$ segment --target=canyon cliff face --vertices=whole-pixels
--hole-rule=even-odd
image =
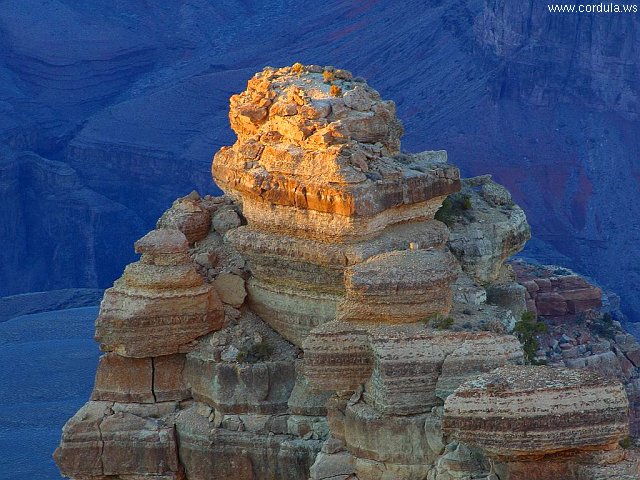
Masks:
[[[91,400],[66,423],[54,458],[64,476],[79,480],[133,479],[192,480],[216,478],[318,480],[466,480],[633,479],[640,474],[637,449],[631,448],[638,434],[637,368],[634,364],[640,345],[600,310],[593,297],[601,292],[563,271],[504,263],[531,238],[527,220],[506,189],[486,176],[462,180],[443,150],[406,154],[399,148],[403,129],[395,113],[395,104],[346,70],[298,63],[281,69],[267,68],[251,78],[245,91],[231,97],[230,120],[238,140],[217,152],[211,171],[226,195],[219,197],[192,195],[178,199],[134,248],[141,255],[106,292],[96,322],[96,338],[105,354],[100,359]],[[552,320],[561,327],[581,320],[594,337],[580,343],[577,337],[553,344]],[[539,321],[525,312],[529,304],[542,311],[551,292],[566,303],[561,315]],[[595,356],[605,351],[604,336],[621,372],[613,376]]]
[[[446,149],[467,177],[490,173],[507,187],[528,216],[534,236],[525,253],[541,261],[575,268],[621,294],[624,311],[634,319],[640,310],[634,291],[640,288],[635,233],[638,228],[638,89],[638,15],[608,14],[550,14],[542,0],[513,3],[486,0],[425,2],[372,1],[355,4],[330,0],[318,8],[316,2],[259,2],[231,1],[221,4],[198,0],[148,5],[94,1],[89,4],[60,0],[46,4],[27,0],[9,5],[0,14],[0,139],[15,153],[25,151],[72,166],[81,185],[104,197],[105,205],[115,203],[123,207],[100,237],[118,253],[149,229],[171,200],[194,189],[211,194],[216,189],[206,180],[211,151],[234,141],[226,122],[228,96],[241,90],[252,73],[267,64],[288,64],[299,61],[340,64],[372,80],[385,97],[394,98],[407,131],[403,144],[407,150]],[[108,286],[130,257],[120,252],[107,273],[91,248],[91,235],[75,236],[74,253],[83,258],[84,272],[65,271],[65,277],[76,286]],[[46,279],[37,268],[29,273],[21,256],[6,258],[0,294],[64,287],[66,281]],[[54,200],[44,215],[14,219],[15,226],[0,237],[3,249],[28,250],[28,234],[48,230],[43,218],[69,218]],[[58,259],[50,250],[40,250],[29,265],[52,264]],[[64,233],[51,229],[51,241],[60,249],[67,248]],[[111,233],[123,222],[128,224],[135,217],[141,227]],[[21,210],[19,196],[8,197],[7,211]],[[28,179],[19,180],[22,192],[28,187]],[[88,198],[77,202],[92,205]]]

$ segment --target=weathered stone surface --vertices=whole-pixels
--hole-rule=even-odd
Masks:
[[[258,230],[250,226],[244,226],[233,230],[225,236],[248,260],[253,274],[272,283],[296,284],[309,284],[318,289],[326,288],[332,291],[344,291],[344,287],[340,278],[343,274],[344,268],[364,261],[373,256],[396,250],[406,250],[412,242],[420,249],[441,248],[448,238],[448,231],[442,223],[435,221],[429,221],[395,225],[386,229],[377,237],[354,243],[329,243],[307,238],[302,238],[280,232],[269,232]],[[283,267],[294,271],[285,277],[281,275]],[[318,279],[318,275],[327,277]]]
[[[480,450],[471,447],[463,443],[456,442],[452,442],[445,447],[445,451],[437,461],[434,468],[427,480],[448,480],[469,479],[469,478],[486,480],[491,469],[489,462]]]
[[[326,404],[333,392],[314,389],[305,376],[302,361],[296,361],[296,377],[294,387],[289,398],[288,405],[290,412],[294,415],[321,416],[326,416],[327,412]]]
[[[180,401],[191,397],[191,394],[183,379],[185,360],[183,353],[153,358],[153,391],[155,402]]]
[[[176,229],[181,231],[185,236],[190,244],[194,243],[205,238],[208,234],[211,227],[211,213],[206,209],[201,206],[197,199],[185,197],[175,201],[170,209],[166,211],[158,221],[156,225],[158,229]]]
[[[431,250],[408,250],[391,252],[373,257],[345,270],[345,281],[347,294],[345,300],[339,304],[337,315],[339,320],[348,321],[352,320],[397,323],[409,323],[423,320],[433,314],[448,314],[452,304],[452,293],[451,286],[457,275],[455,260],[447,251]]]
[[[564,451],[587,449],[607,449],[616,445],[619,440],[628,434],[628,401],[621,384],[615,380],[603,378],[591,372],[545,367],[510,366],[501,368],[464,384],[446,399],[443,425],[444,431],[462,441],[482,447],[492,455],[508,457],[538,455]]]
[[[422,324],[404,325],[376,325],[365,323],[336,321],[324,325],[314,330],[304,343],[304,372],[310,383],[318,389],[342,391],[353,391],[366,382],[365,395],[367,401],[379,411],[386,414],[411,414],[422,413],[439,404],[464,381],[502,365],[523,363],[522,347],[515,337],[484,332],[480,333],[464,332],[436,331]]]
[[[511,311],[516,319],[520,319],[523,313],[527,311],[526,294],[526,288],[522,285],[516,282],[511,282],[507,283],[491,284],[487,289],[487,302],[491,304],[500,306]]]
[[[457,190],[459,185],[457,170],[435,163],[428,163],[423,157],[399,156],[401,126],[396,118],[394,102],[383,101],[377,92],[366,85],[335,77],[327,83],[323,81],[323,74],[304,69],[297,73],[285,68],[278,70],[265,70],[250,80],[246,91],[232,97],[230,113],[231,126],[239,137],[234,147],[222,147],[214,159],[213,172],[217,184],[227,192],[256,202],[296,209],[336,214],[344,217],[373,216],[387,209],[429,201]],[[330,86],[347,95],[330,95]],[[250,223],[257,218],[246,212]]]
[[[310,480],[325,480],[337,478],[345,478],[355,473],[355,459],[348,451],[343,451],[332,454],[319,453],[310,469]]]
[[[212,219],[213,224],[213,228],[218,232],[223,235],[230,230],[240,226],[242,224],[242,220],[234,208],[222,208],[217,210]]]
[[[539,315],[553,317],[564,317],[602,307],[602,290],[568,269],[549,265],[532,265],[521,261],[517,261],[512,264],[518,280],[527,290],[530,301],[529,305],[530,309]]]
[[[229,327],[199,341],[197,348],[187,355],[184,377],[195,399],[211,406],[224,413],[247,413],[270,414],[287,412],[289,398],[295,382],[295,349],[279,337],[254,316],[246,313],[234,327]]]
[[[404,415],[428,412],[433,407],[441,404],[459,385],[481,373],[487,372],[499,366],[523,362],[522,348],[515,337],[488,333],[450,332],[435,332],[420,327],[416,328],[379,329],[371,335],[370,342],[373,359],[372,375],[365,387],[365,399],[381,413]]]
[[[345,419],[345,439],[348,449],[357,457],[381,462],[408,465],[421,465],[430,464],[436,459],[440,452],[434,450],[428,439],[428,435],[438,435],[439,427],[437,420],[430,414],[406,416],[390,416],[382,415],[370,406],[363,402],[347,405]]]
[[[223,272],[217,276],[213,283],[213,285],[216,290],[221,301],[234,307],[239,309],[242,305],[247,294],[244,280],[241,276],[231,273],[227,273]]]
[[[285,435],[262,435],[249,432],[232,431],[222,428],[215,428],[208,418],[198,414],[195,408],[189,408],[179,413],[176,419],[176,425],[179,442],[180,457],[189,480],[203,480],[231,478],[243,480],[307,479],[314,459],[321,447],[321,442],[317,440],[304,440]]]
[[[173,426],[160,419],[139,416],[123,412],[113,412],[111,402],[89,402],[64,426],[61,445],[53,455],[63,475],[75,478],[141,475],[170,476],[180,470]]]
[[[131,358],[123,357],[113,353],[107,353],[101,357],[96,374],[95,384],[91,399],[96,400],[123,402],[154,403],[153,384],[153,367],[151,358]]]
[[[193,340],[221,327],[223,320],[222,305],[214,289],[205,283],[197,273],[187,257],[178,260],[178,264],[171,265],[147,263],[157,257],[185,253],[187,246],[186,237],[177,230],[164,229],[151,232],[136,243],[136,250],[152,258],[129,265],[120,279],[115,282],[113,287],[105,292],[96,326],[96,338],[101,344],[102,349],[130,357],[153,357],[188,351]]]
[[[429,465],[424,464],[420,465],[407,465],[388,462],[381,462],[373,460],[356,458],[356,472],[358,480],[393,480],[397,479],[410,480],[423,480],[431,469]]]
[[[315,329],[306,339],[303,345],[304,355],[304,373],[310,384],[319,390],[336,391],[354,391],[370,377],[373,366],[373,359],[369,348],[368,333],[370,325],[353,322],[347,322],[334,321],[325,324]]]
[[[459,260],[464,271],[478,283],[482,285],[493,282],[497,279],[503,263],[507,258],[521,250],[531,235],[524,211],[509,199],[495,203],[493,196],[487,196],[486,190],[505,190],[500,186],[491,181],[489,177],[482,177],[480,183],[472,179],[465,179],[462,191],[450,200],[452,206],[446,213],[446,221],[451,232],[449,244],[452,252]]]
[[[247,288],[249,296],[248,301],[250,307],[266,322],[275,330],[288,340],[294,344],[300,346],[306,337],[313,328],[335,319],[337,303],[343,296],[329,293],[274,286],[252,277],[247,284]]]
[[[134,246],[136,253],[145,254],[173,254],[186,252],[188,248],[188,241],[185,235],[171,229],[157,229],[150,232],[137,241]]]
[[[305,238],[338,243],[357,243],[381,235],[385,229],[398,224],[414,221],[428,221],[432,219],[445,197],[444,195],[425,202],[399,206],[389,210],[385,210],[371,217],[338,215],[330,213],[267,204],[249,199],[243,199],[243,212],[250,225],[265,231],[280,232]]]

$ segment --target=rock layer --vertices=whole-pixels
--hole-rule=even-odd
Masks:
[[[520,367],[501,368],[464,384],[445,401],[443,426],[444,432],[453,435],[459,440],[480,446],[492,455],[504,458],[543,455],[564,451],[608,449],[615,448],[618,442],[628,434],[628,400],[621,384],[614,379],[606,379],[591,372],[545,367]]]
[[[446,235],[440,226],[430,223],[445,196],[459,189],[459,174],[457,168],[447,165],[445,154],[400,154],[401,123],[396,119],[394,103],[382,100],[377,92],[345,71],[297,65],[290,68],[264,70],[249,81],[247,90],[231,98],[230,120],[238,141],[231,147],[223,147],[215,156],[212,171],[217,184],[226,192],[241,201],[248,226],[230,233],[228,238],[247,258],[254,278],[248,285],[249,303],[272,327],[299,346],[311,329],[335,318],[337,305],[341,304],[341,316],[366,316],[373,309],[384,315],[393,311],[404,312],[410,322],[435,310],[426,306],[448,288],[453,279],[452,266],[443,261],[441,277],[432,281],[433,296],[429,299],[425,283],[423,307],[415,308],[412,292],[405,299],[388,297],[367,307],[365,298],[350,302],[349,280],[345,289],[342,279],[345,268],[381,254],[408,249],[412,243],[419,248],[440,247]],[[445,299],[435,311],[448,311],[450,306]]]
[[[100,342],[102,349],[130,357],[152,357],[188,351],[193,340],[220,327],[223,320],[222,305],[214,289],[205,283],[191,263],[187,254],[187,238],[178,230],[162,229],[151,232],[136,243],[136,251],[143,255],[141,260],[127,267],[122,278],[115,282],[114,286],[106,291],[101,306],[100,314],[96,322],[96,340]]]
[[[247,90],[231,99],[230,119],[238,141],[216,154],[212,173],[227,195],[201,198],[195,192],[175,202],[157,223],[157,229],[135,243],[140,257],[106,293],[96,325],[96,337],[106,352],[99,364],[92,400],[67,423],[55,457],[63,473],[77,480],[191,480],[215,478],[246,480],[391,480],[518,479],[531,470],[541,479],[585,480],[610,463],[621,477],[638,470],[633,457],[616,446],[627,431],[628,402],[622,385],[612,378],[604,380],[593,372],[521,366],[526,357],[517,338],[509,334],[525,307],[525,291],[504,259],[521,248],[529,233],[525,217],[503,188],[484,177],[465,181],[461,194],[458,170],[447,164],[446,152],[400,153],[401,128],[393,104],[345,70],[297,64],[283,69],[267,69],[250,79]],[[637,345],[621,337],[612,350],[599,355],[602,374],[616,357],[631,390]],[[527,360],[533,343],[519,328],[516,332],[527,347]]]

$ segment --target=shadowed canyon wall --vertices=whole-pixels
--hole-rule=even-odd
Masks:
[[[232,139],[226,120],[228,96],[242,90],[250,74],[268,64],[317,63],[345,67],[367,77],[386,98],[394,98],[408,134],[403,139],[406,150],[445,149],[466,177],[488,172],[509,188],[527,214],[534,235],[525,253],[540,260],[571,267],[621,294],[625,312],[638,318],[640,302],[633,293],[640,287],[640,253],[636,244],[640,223],[640,170],[638,130],[640,78],[638,62],[638,15],[549,14],[543,0],[519,2],[441,0],[430,2],[406,1],[401,7],[388,0],[361,2],[290,2],[230,1],[223,4],[201,0],[167,1],[147,5],[118,2],[58,0],[45,3],[27,0],[6,6],[0,14],[0,138],[10,151],[3,152],[2,215],[0,295],[70,286],[108,287],[130,258],[126,246],[146,231],[174,198],[196,188],[205,194],[216,191],[207,173],[212,153]],[[70,170],[74,183],[48,182],[22,165],[22,152]],[[27,202],[28,191],[38,200]]]

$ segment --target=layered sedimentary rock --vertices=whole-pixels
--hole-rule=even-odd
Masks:
[[[181,478],[174,424],[171,418],[177,404],[168,405],[164,410],[150,407],[131,410],[126,404],[115,404],[111,402],[93,401],[86,404],[64,427],[61,446],[56,450],[54,457],[63,475],[78,479],[93,478],[118,478],[139,475],[155,476],[164,480],[176,480]],[[162,418],[158,417],[167,414]]]
[[[528,310],[535,312],[540,315],[550,317],[562,317],[579,314],[588,310],[597,309],[602,306],[602,290],[591,284],[583,278],[571,271],[561,267],[538,265],[530,265],[523,262],[512,262],[518,280],[526,289],[526,300]]]
[[[492,455],[506,457],[550,454],[561,451],[613,447],[628,434],[628,400],[620,383],[589,372],[547,367],[522,367],[501,368],[466,383],[447,399],[444,410],[443,427],[446,433],[452,433],[457,439],[480,446]]]
[[[526,307],[525,291],[504,259],[521,248],[529,234],[525,218],[504,189],[487,178],[467,180],[460,194],[457,168],[446,164],[446,152],[400,153],[401,128],[393,107],[362,81],[339,69],[297,65],[281,69],[266,69],[250,80],[246,91],[232,98],[230,118],[238,142],[219,151],[214,160],[213,175],[227,194],[217,197],[191,195],[177,200],[158,222],[156,229],[135,244],[141,256],[105,294],[95,333],[106,353],[100,360],[91,401],[66,424],[55,458],[63,473],[77,480],[191,480],[221,478],[244,480],[388,480],[521,479],[530,470],[568,480],[598,479],[604,464],[615,465],[616,475],[634,475],[638,464],[616,444],[626,434],[628,405],[624,387],[611,375],[606,381],[593,372],[521,366],[530,359],[531,340],[516,332],[527,347],[527,356],[512,329]],[[620,358],[639,358],[637,345],[620,337]]]
[[[482,286],[498,280],[503,263],[508,258],[521,250],[526,242],[532,236],[523,210],[514,203],[509,192],[504,187],[494,182],[488,175],[464,180],[461,192],[449,198],[439,216],[449,227],[451,232],[449,243],[451,250],[461,263],[463,270]]]
[[[538,335],[539,346],[535,359],[551,366],[591,370],[611,378],[617,378],[624,385],[630,404],[630,429],[632,436],[636,437],[640,431],[640,343],[622,327],[626,319],[618,309],[615,296],[602,290],[568,269],[550,265],[530,264],[520,260],[512,262],[517,278],[528,291],[527,303],[531,311],[540,313],[539,320],[545,324],[546,331]],[[539,299],[542,308],[538,309],[532,299],[542,289],[553,292],[555,298],[563,298],[550,304],[548,295]],[[563,308],[551,308],[559,304]]]
[[[501,478],[526,478],[534,480],[552,478],[557,475],[563,478],[604,478],[592,476],[581,476],[582,465],[594,465],[619,462],[625,455],[619,450],[618,442],[627,436],[629,431],[629,403],[623,387],[617,380],[605,378],[592,372],[546,367],[532,367],[522,366],[497,369],[464,384],[448,397],[444,405],[443,430],[450,437],[479,447],[498,463],[497,468]],[[636,464],[628,467],[627,474],[640,472]]]
[[[100,314],[96,322],[96,340],[100,342],[102,350],[113,351],[126,357],[151,357],[188,351],[193,340],[221,326],[223,318],[222,305],[214,289],[205,283],[192,264],[187,254],[188,247],[187,238],[179,230],[161,229],[152,231],[136,243],[136,251],[142,254],[142,259],[126,268],[122,278],[106,291],[101,306]]]
[[[381,413],[405,415],[423,413],[438,405],[465,380],[509,363],[523,363],[521,345],[513,336],[484,333],[434,331],[421,323],[402,326],[379,326],[334,322],[314,330],[305,343],[305,373],[312,385],[318,388],[337,391],[352,390],[365,383],[365,399]]]
[[[261,321],[252,315],[244,314],[237,322],[235,326],[218,331],[201,341],[196,349],[187,355],[184,376],[195,399],[209,405],[224,414],[244,414],[248,413],[263,414],[278,414],[287,413],[288,403],[296,378],[295,365],[296,351],[289,343],[284,341]]]
[[[338,315],[368,315],[364,302],[357,302],[364,310],[349,313],[355,305],[348,300],[351,293],[357,295],[357,272],[346,286],[342,280],[345,269],[377,255],[407,249],[412,242],[419,248],[440,247],[447,236],[441,226],[431,221],[445,196],[459,189],[458,170],[447,164],[444,153],[410,155],[400,154],[401,123],[396,119],[394,103],[382,100],[377,92],[344,70],[297,65],[279,70],[267,69],[250,79],[246,92],[231,97],[230,122],[238,137],[234,146],[219,150],[214,160],[213,172],[216,182],[225,192],[241,201],[248,226],[229,234],[231,242],[247,257],[253,277],[248,284],[250,304],[270,325],[298,346],[312,328],[335,318],[338,304],[349,305]],[[453,279],[452,266],[442,265],[444,271],[431,287],[446,290]],[[401,254],[390,253],[390,257],[379,257],[380,269],[395,263],[401,269]],[[424,303],[412,316],[431,313],[425,304],[431,301],[423,285]],[[412,304],[418,296],[411,297],[397,302]],[[449,309],[446,300],[436,311]]]

